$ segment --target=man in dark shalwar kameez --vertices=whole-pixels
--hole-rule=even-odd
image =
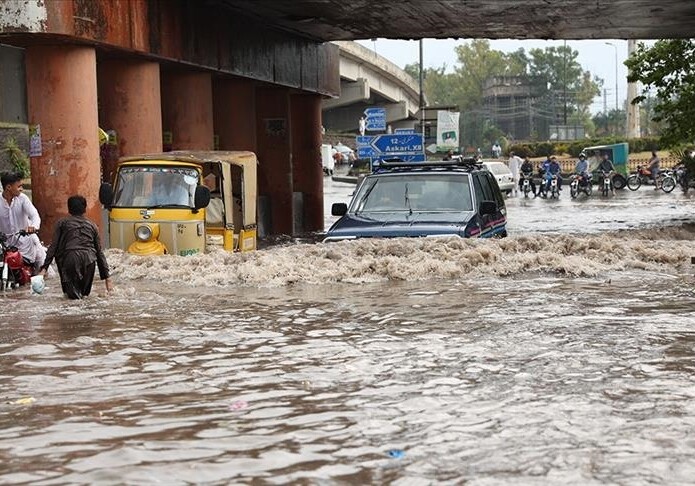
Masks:
[[[85,216],[87,205],[86,199],[78,194],[68,198],[67,204],[70,215],[56,222],[53,238],[41,270],[40,275],[46,276],[47,270],[55,257],[63,291],[70,299],[80,299],[90,294],[96,267],[98,267],[100,278],[105,281],[106,291],[112,290],[109,268],[105,256],[101,247],[100,238],[97,226]]]

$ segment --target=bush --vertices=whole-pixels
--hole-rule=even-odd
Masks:
[[[28,154],[20,148],[15,139],[9,138],[4,141],[2,150],[7,151],[8,157],[14,168],[17,172],[21,173],[24,178],[28,178],[30,175],[30,164]]]

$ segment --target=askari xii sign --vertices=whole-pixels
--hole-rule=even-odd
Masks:
[[[423,152],[422,136],[419,134],[389,134],[376,136],[372,144],[377,150],[385,154],[400,153],[412,153]]]
[[[423,139],[422,134],[414,133],[406,134],[389,134],[373,136],[361,136],[357,137],[357,142],[358,156],[361,158],[399,158],[404,161],[425,161],[425,156],[423,146]]]

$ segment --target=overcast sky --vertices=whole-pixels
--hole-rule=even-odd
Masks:
[[[617,53],[618,104],[622,108],[626,96],[627,84],[627,69],[623,64],[627,56],[627,40],[568,40],[567,45],[578,52],[578,61],[584,69],[603,79],[606,92],[608,110],[616,107],[615,91],[616,81],[616,47]],[[357,41],[402,68],[406,65],[419,62],[419,41],[378,39]],[[426,68],[439,68],[446,64],[450,71],[457,62],[454,47],[467,42],[463,40],[445,39],[424,39],[423,44],[423,62]],[[512,52],[522,47],[527,52],[531,49],[563,45],[563,40],[508,40],[490,40],[491,48],[505,52]],[[595,100],[590,110],[594,113],[603,111],[603,94]],[[611,42],[615,47],[605,44]]]

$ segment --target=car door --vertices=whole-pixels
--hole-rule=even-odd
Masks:
[[[498,186],[492,174],[486,171],[473,175],[477,177],[476,190],[476,195],[481,194],[481,198],[478,203],[478,210],[480,210],[480,201],[492,201],[496,203],[498,209],[495,214],[490,214],[480,215],[481,227],[481,236],[488,237],[499,232],[503,232],[506,224],[506,218],[502,212],[504,209],[504,201]]]

